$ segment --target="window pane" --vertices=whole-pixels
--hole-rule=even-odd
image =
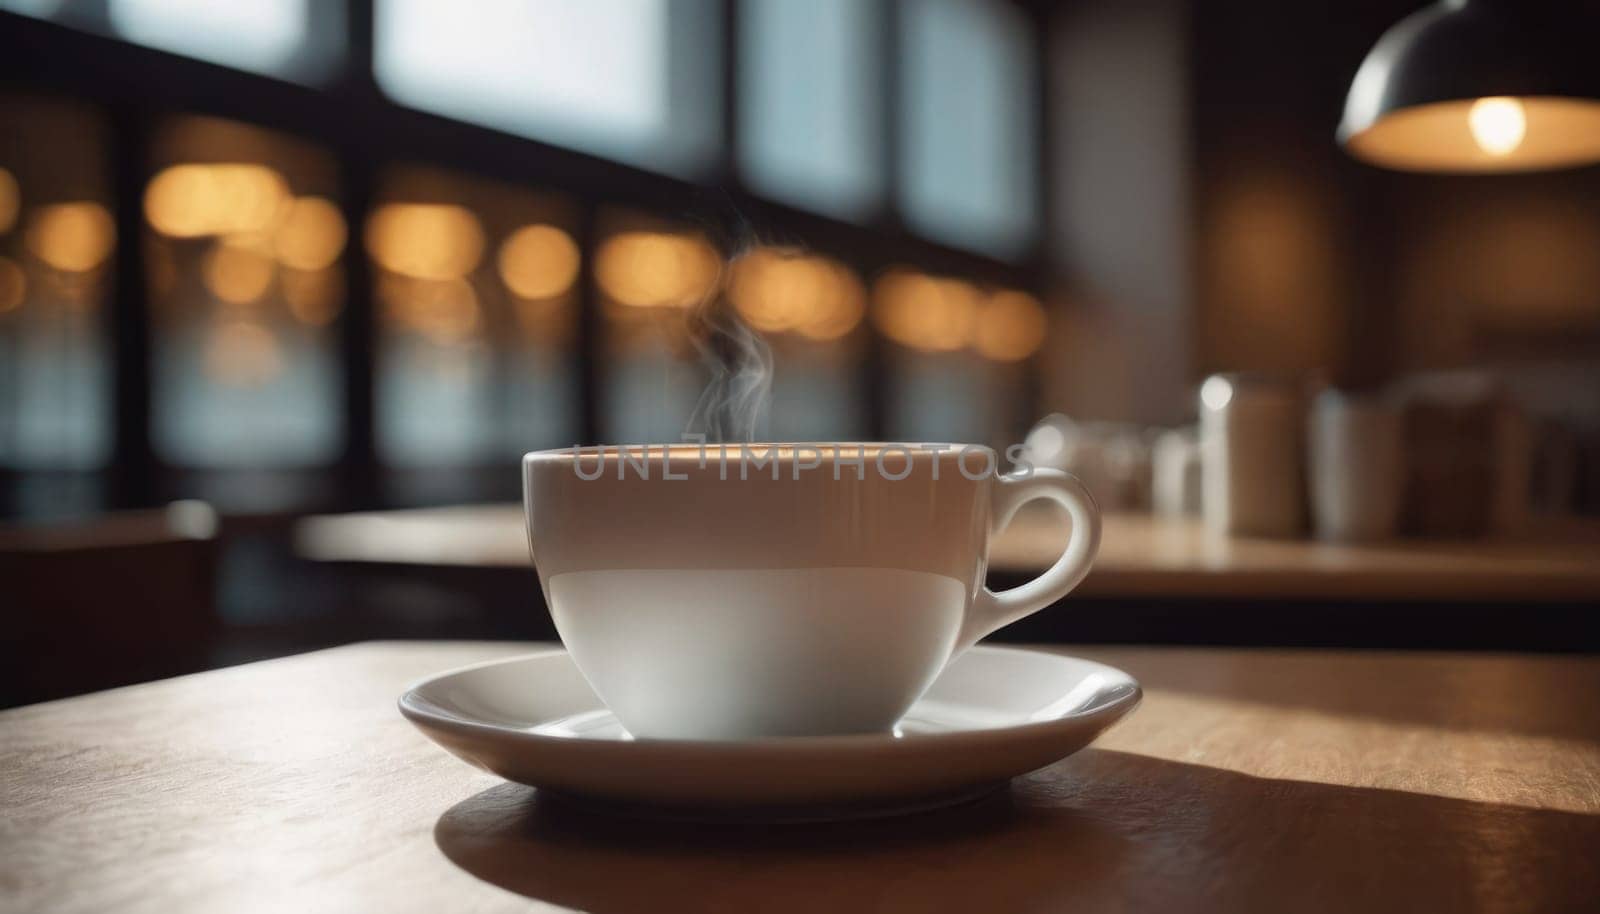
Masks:
[[[937,240],[1002,257],[1019,255],[1036,236],[1036,90],[1033,48],[1024,15],[1009,4],[966,0],[913,0],[904,7],[902,80],[903,172],[898,194],[908,222],[915,230]]]
[[[844,218],[868,216],[882,197],[879,96],[881,0],[817,0],[803,4],[786,0],[746,0],[741,8],[740,163],[753,189],[790,204]]]
[[[110,367],[105,327],[111,305],[108,290],[117,241],[110,211],[102,121],[89,111],[70,104],[0,97],[0,466],[32,470],[86,470],[105,466],[111,449]]]
[[[814,251],[766,245],[746,251],[731,263],[725,284],[727,302],[747,327],[758,333],[770,352],[772,369],[767,427],[762,431],[773,439],[792,441],[848,440],[860,437],[865,430],[864,398],[860,392],[866,291],[858,274],[849,265]]]
[[[529,450],[571,445],[577,438],[575,362],[572,347],[582,257],[572,232],[573,208],[561,198],[428,169],[403,168],[385,174],[377,206],[366,225],[367,254],[373,261],[379,309],[378,448],[384,463],[402,468],[504,464]]]
[[[718,145],[718,39],[715,0],[486,0],[457,4],[423,0],[377,0],[374,70],[385,93],[408,106],[671,173],[693,173],[713,159]]]
[[[688,431],[689,419],[707,382],[706,375],[698,363],[672,343],[669,333],[663,332],[654,338],[629,340],[626,350],[617,351],[607,377],[605,404],[605,441],[618,444],[675,443]]]
[[[165,460],[180,466],[202,468],[294,468],[331,463],[341,445],[337,351],[331,326],[343,304],[344,281],[340,260],[350,233],[334,201],[339,197],[333,161],[323,150],[309,144],[241,123],[203,118],[185,118],[168,124],[156,137],[151,158],[156,167],[146,191],[147,252],[154,326],[153,444]]]
[[[94,4],[72,4],[59,0],[0,0],[0,7],[111,35],[142,45],[235,68],[308,83],[327,77],[343,52],[343,11],[340,4],[293,0],[106,0],[102,14]]]
[[[775,340],[774,345],[774,373],[771,396],[770,438],[777,441],[840,441],[859,440],[867,433],[863,399],[860,389],[860,352],[854,341],[819,343],[797,340]]]
[[[67,0],[0,0],[0,8],[24,15],[47,19],[56,15],[65,4]]]
[[[604,333],[605,382],[601,416],[603,441],[617,444],[677,442],[688,429],[689,421],[711,376],[696,340],[696,315],[717,292],[723,268],[721,255],[702,234],[672,223],[631,212],[609,211],[602,214],[602,236],[594,266]]]
[[[873,323],[888,341],[888,432],[895,439],[1005,444],[1033,418],[1021,414],[1026,402],[1024,365],[1045,342],[1049,318],[1043,306],[1033,295],[1018,289],[983,288],[954,277],[933,276],[900,266],[881,273],[873,287]]]
[[[995,438],[993,405],[998,391],[990,390],[987,366],[967,354],[896,353],[890,361],[889,386],[889,436],[892,440],[970,443],[992,443]]]

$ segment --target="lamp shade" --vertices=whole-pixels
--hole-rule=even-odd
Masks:
[[[1596,17],[1588,0],[1444,0],[1391,26],[1365,58],[1351,86],[1337,135],[1340,143],[1356,158],[1393,169],[1460,173],[1526,171],[1569,167],[1600,161],[1600,54],[1595,51]]]

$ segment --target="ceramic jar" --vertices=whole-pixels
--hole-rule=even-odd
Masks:
[[[1380,395],[1363,396],[1330,389],[1321,393],[1313,403],[1308,424],[1309,489],[1315,530],[1319,538],[1340,541],[1364,541],[1388,539],[1397,534],[1405,479],[1403,414],[1398,406]]]
[[[1305,497],[1303,475],[1304,404],[1298,385],[1257,375],[1211,375],[1200,389],[1200,438],[1203,516],[1208,530],[1239,536],[1292,537],[1302,534],[1305,524]]]

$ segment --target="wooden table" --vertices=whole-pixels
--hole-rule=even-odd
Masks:
[[[468,767],[428,742],[399,717],[393,701],[408,682],[438,669],[529,649],[517,644],[376,642],[0,712],[0,911],[491,911],[566,908],[595,911],[758,910],[1167,911],[1596,911],[1600,885],[1600,658],[1149,649],[1083,651],[1133,672],[1147,687],[1146,704],[1087,751],[1013,783],[1009,792],[968,807],[877,823],[776,828],[651,825],[594,817]]]
[[[1460,542],[1397,541],[1383,544],[1347,545],[1298,540],[1240,539],[1211,535],[1195,520],[1112,514],[1105,518],[1101,554],[1078,594],[1098,598],[1181,598],[1302,600],[1600,602],[1600,530],[1591,524],[1560,524],[1519,539]],[[530,565],[519,505],[421,509],[312,517],[297,525],[296,549],[304,557],[320,561],[521,569]],[[1040,505],[1037,510],[1024,510],[992,546],[991,567],[1000,573],[1029,574],[1040,571],[1058,556],[1065,538],[1064,520]]]

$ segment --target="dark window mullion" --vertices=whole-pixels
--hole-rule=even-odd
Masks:
[[[722,29],[720,37],[721,45],[720,78],[721,98],[720,125],[722,134],[717,169],[722,187],[731,193],[742,193],[744,185],[738,154],[742,129],[740,113],[739,72],[741,57],[741,36],[740,32],[741,0],[721,0]]]
[[[366,219],[375,200],[375,179],[383,158],[359,130],[342,136],[335,146],[338,155],[340,205],[350,233],[345,258],[345,300],[338,323],[342,388],[343,442],[339,463],[342,486],[340,501],[358,507],[376,507],[382,487],[378,484],[382,470],[377,452],[377,322],[374,275],[362,238]],[[373,71],[374,25],[374,0],[346,0],[346,63],[334,91],[353,101],[375,101],[378,95]]]
[[[877,31],[879,64],[878,95],[879,152],[883,194],[873,226],[887,238],[904,235],[904,222],[899,205],[904,123],[899,116],[901,89],[901,20],[904,13],[902,0],[883,0],[879,5],[880,20]],[[861,361],[860,384],[865,396],[865,417],[869,439],[887,440],[889,426],[889,360],[892,354],[890,343],[879,334],[868,319]],[[871,264],[863,278],[868,287],[869,309],[873,272],[888,267],[887,263]]]
[[[904,122],[900,115],[902,98],[902,26],[905,0],[882,0],[880,5],[879,48],[880,76],[878,90],[879,97],[880,155],[884,193],[879,217],[874,223],[887,234],[899,234],[904,232],[905,221],[900,207],[901,173],[903,168]]]
[[[118,240],[108,318],[104,323],[112,364],[113,431],[110,503],[113,508],[147,507],[159,501],[156,458],[153,451],[151,406],[153,393],[152,349],[153,335],[143,240],[143,190],[148,170],[150,116],[137,105],[118,104],[111,107],[113,180],[111,205]]]
[[[1055,132],[1052,57],[1054,14],[1052,4],[1039,4],[1028,7],[1033,33],[1035,103],[1033,107],[1036,161],[1034,165],[1036,212],[1035,242],[1027,272],[1048,318],[1054,322],[1063,319],[1054,303],[1055,259],[1059,237],[1056,187],[1058,144]],[[1019,392],[1022,420],[1025,424],[1043,413],[1044,381],[1040,358],[1037,352],[1020,366],[1022,388]]]

